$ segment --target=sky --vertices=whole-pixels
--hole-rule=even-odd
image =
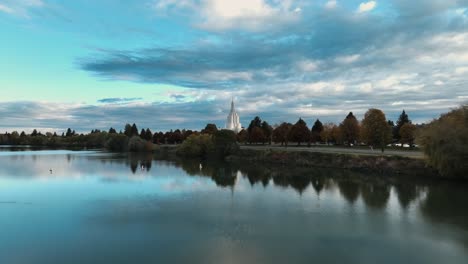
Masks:
[[[233,98],[243,126],[247,126],[256,115],[274,125],[285,121],[293,123],[302,117],[310,127],[315,120],[338,123],[351,111],[360,119],[369,108],[381,108],[388,118],[395,121],[404,108],[414,123],[427,122],[468,101],[468,0],[388,0],[364,1],[345,0],[133,0],[89,0],[71,1],[49,0],[0,0],[0,131],[30,131],[35,128],[44,131],[62,131],[69,127],[80,132],[113,127],[120,131],[126,123],[135,123],[141,128],[163,131],[180,128],[201,130],[208,122],[223,127]]]

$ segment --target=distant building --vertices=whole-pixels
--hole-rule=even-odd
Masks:
[[[231,105],[231,109],[229,114],[227,118],[226,125],[226,129],[232,130],[233,131],[237,133],[242,130],[241,124],[239,120],[239,116],[235,110],[234,103],[232,99]]]

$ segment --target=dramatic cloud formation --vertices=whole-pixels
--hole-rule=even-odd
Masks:
[[[28,126],[26,117],[17,116],[8,109],[27,109],[38,106],[45,114],[31,113],[37,126],[58,128],[68,126],[90,130],[94,128],[122,127],[124,122],[136,122],[153,129],[189,128],[198,130],[210,121],[222,126],[228,111],[230,99],[235,98],[243,125],[257,115],[273,124],[283,121],[295,122],[301,116],[310,124],[318,117],[323,121],[340,122],[350,110],[360,116],[370,107],[380,107],[393,121],[404,108],[415,122],[425,122],[468,100],[468,0],[428,0],[350,1],[250,0],[232,1],[210,0],[159,0],[146,2],[141,8],[151,6],[142,12],[156,21],[153,27],[162,32],[146,35],[150,40],[143,43],[130,37],[125,38],[130,44],[119,46],[117,40],[110,48],[106,42],[84,55],[76,56],[75,65],[97,81],[108,83],[126,82],[147,87],[154,87],[155,93],[164,86],[173,87],[156,99],[138,94],[138,87],[133,95],[122,97],[110,94],[96,98],[92,104],[66,104],[28,101],[10,102],[0,108],[0,116],[14,116],[3,121],[1,126],[7,128]],[[0,11],[17,10],[18,6],[9,2],[0,5]],[[58,107],[64,110],[55,113],[49,109]]]

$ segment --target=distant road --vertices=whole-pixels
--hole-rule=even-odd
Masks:
[[[286,148],[282,146],[278,145],[241,145],[241,149],[256,149],[258,150],[271,149],[287,151],[304,151],[324,153],[350,154],[369,155],[374,155],[397,156],[407,157],[414,158],[424,158],[424,154],[420,151],[414,150],[394,150],[386,149],[383,154],[380,149],[374,149],[374,150],[356,147],[347,147],[325,146],[318,146],[312,145],[311,147],[303,146],[290,145]]]

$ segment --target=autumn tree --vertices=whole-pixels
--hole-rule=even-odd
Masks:
[[[335,137],[335,135],[334,130],[338,128],[337,127],[335,124],[331,123],[327,123],[323,125],[323,129],[320,133],[320,135],[321,141],[326,143],[337,142],[337,140]]]
[[[350,112],[342,122],[340,125],[340,132],[342,133],[341,137],[343,141],[345,141],[348,145],[355,144],[359,137],[360,130],[359,123],[355,116],[354,116],[352,112]]]
[[[402,145],[406,143],[407,145],[408,143],[411,148],[414,144],[416,127],[414,124],[409,123],[405,123],[400,129],[399,133],[400,137],[400,141]]]
[[[369,145],[379,146],[383,153],[387,143],[391,141],[391,131],[389,126],[386,120],[385,114],[379,109],[369,109],[365,114],[362,124],[361,136],[364,142]]]
[[[265,140],[265,135],[261,127],[259,127],[255,126],[255,128],[254,126],[249,134],[249,143],[255,143],[264,142]]]
[[[298,147],[302,142],[308,142],[310,138],[310,131],[307,126],[306,122],[301,118],[293,125],[289,134],[289,139],[293,142],[297,142]]]
[[[237,141],[241,143],[246,143],[248,139],[248,132],[244,129],[242,129],[237,135]]]
[[[282,146],[287,146],[288,144],[288,136],[291,130],[293,125],[290,123],[283,122],[277,127],[273,130],[273,135],[272,133],[273,141],[276,143],[281,143]]]
[[[263,144],[266,137],[265,138],[265,133],[263,129],[262,128],[262,120],[257,115],[250,123],[247,129],[248,135],[248,140],[250,144],[253,143],[263,142]]]
[[[311,138],[312,142],[320,142],[322,141],[321,134],[324,128],[322,122],[321,123],[319,119],[317,119],[314,124],[311,130]]]

